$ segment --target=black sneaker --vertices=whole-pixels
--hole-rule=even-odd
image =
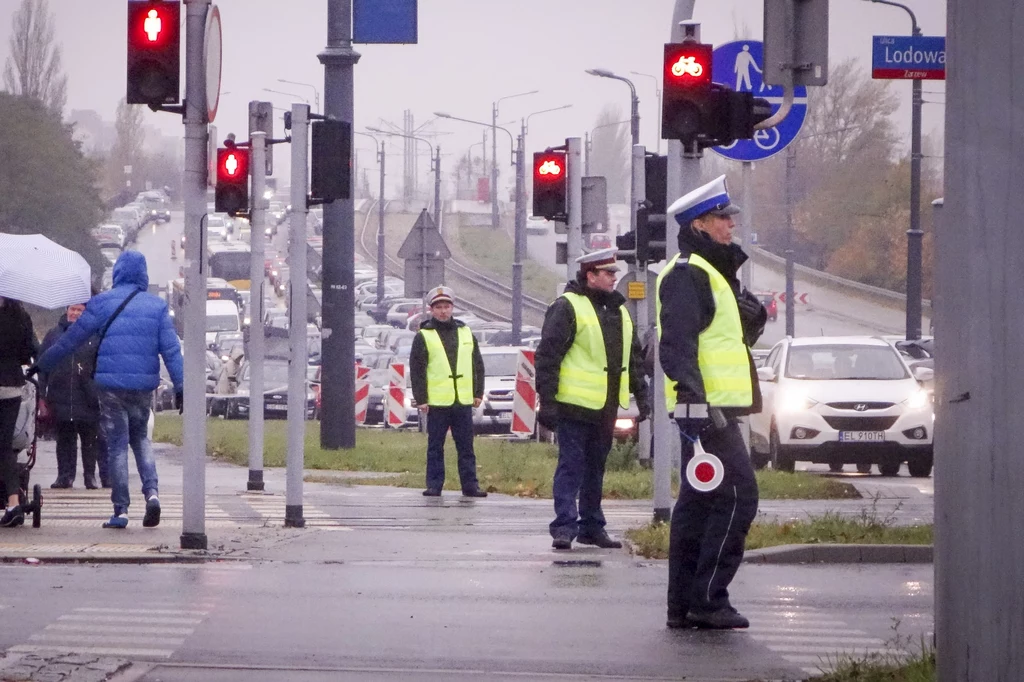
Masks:
[[[21,505],[17,505],[14,507],[5,511],[2,517],[0,517],[0,527],[15,527],[20,526],[24,523],[25,517]]]
[[[571,550],[572,546],[572,541],[569,537],[565,536],[559,536],[552,539],[552,548],[558,550]]]
[[[422,495],[428,497],[441,497],[441,488],[428,488],[423,491]]]
[[[161,509],[159,500],[157,496],[153,495],[146,501],[146,508],[142,525],[145,527],[154,527],[158,525],[160,521]]]
[[[593,545],[602,548],[612,548],[617,549],[622,548],[622,542],[612,539],[603,529],[599,531],[591,533],[580,533],[576,539],[579,544]]]
[[[714,611],[706,612],[690,610],[687,615],[687,619],[700,629],[744,629],[749,628],[749,620],[732,608],[726,607]]]
[[[463,490],[462,495],[465,497],[482,498],[486,498],[489,494],[477,487],[475,488]]]

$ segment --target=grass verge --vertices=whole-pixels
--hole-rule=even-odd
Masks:
[[[396,473],[392,478],[351,478],[343,484],[380,485],[420,488],[425,484],[426,436],[417,432],[358,429],[356,447],[351,450],[322,450],[319,444],[319,422],[308,422],[305,441],[305,469]],[[498,439],[478,438],[475,443],[480,484],[490,491],[526,497],[550,498],[558,448],[549,444],[532,442],[510,442]],[[852,485],[808,474],[781,474],[770,470],[757,473],[762,499],[841,499],[859,496]],[[604,499],[650,499],[653,495],[653,473],[637,462],[633,445],[615,445],[609,455],[604,482]],[[243,466],[248,464],[248,422],[210,418],[207,423],[207,451],[211,457]],[[286,421],[265,422],[264,445],[264,464],[268,467],[284,467],[287,447]],[[161,413],[155,418],[154,441],[181,445],[182,418],[174,413]],[[458,489],[457,465],[453,445],[449,442],[446,452],[447,489]],[[325,476],[326,482],[336,483],[337,479]]]
[[[490,273],[506,282],[511,282],[514,248],[511,238],[503,230],[495,231],[490,228],[462,226],[458,232],[459,247],[469,260],[482,270]],[[523,288],[527,294],[544,301],[553,299],[558,285],[562,283],[559,277],[542,265],[532,260],[527,259],[523,263]]]
[[[877,497],[870,507],[861,510],[859,516],[845,517],[835,512],[826,512],[821,515],[809,515],[806,521],[774,522],[754,521],[746,538],[745,549],[750,550],[792,544],[820,544],[827,543],[850,544],[900,544],[927,545],[933,543],[934,529],[932,524],[905,526],[896,526],[894,514],[883,516],[878,512]],[[626,531],[626,537],[633,543],[635,553],[646,558],[663,559],[668,558],[669,540],[669,524],[657,522]]]
[[[893,618],[893,636],[886,641],[884,651],[865,655],[841,654],[823,657],[820,667],[822,674],[813,678],[811,682],[934,682],[936,678],[936,663],[935,650],[924,637],[916,638],[899,634],[900,621]]]

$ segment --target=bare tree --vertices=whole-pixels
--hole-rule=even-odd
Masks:
[[[589,164],[591,176],[605,176],[607,183],[608,203],[626,203],[631,176],[630,167],[630,144],[628,119],[622,113],[619,107],[607,104],[601,111],[595,124],[591,138],[591,144]]]
[[[132,167],[132,175],[141,170],[138,166],[144,161],[144,151],[145,133],[143,125],[143,111],[141,106],[129,105],[123,97],[117,106],[115,122],[116,138],[108,160],[107,169],[107,189],[117,191],[125,186],[125,181],[132,178],[125,176],[125,167]]]
[[[12,32],[9,42],[10,53],[5,64],[4,83],[6,90],[14,94],[38,99],[51,111],[62,117],[67,98],[67,77],[62,68],[62,48],[54,40],[54,21],[49,9],[48,0],[22,0],[21,5],[14,15],[12,22]]]

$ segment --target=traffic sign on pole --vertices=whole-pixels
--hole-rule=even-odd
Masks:
[[[944,80],[946,61],[945,36],[874,36],[872,44],[872,79],[893,79]]]
[[[772,106],[772,115],[781,107],[783,99],[783,87],[767,85],[763,80],[763,42],[755,40],[741,40],[718,45],[713,52],[713,80],[738,92],[751,92],[754,96],[766,99]],[[716,152],[729,159],[741,161],[757,161],[765,159],[783,150],[798,134],[805,120],[807,111],[807,95],[805,86],[795,86],[792,109],[786,118],[775,127],[755,131],[754,139],[740,139],[729,145],[711,148]]]

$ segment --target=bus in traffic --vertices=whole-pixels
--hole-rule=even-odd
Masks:
[[[184,338],[184,322],[185,290],[184,279],[179,278],[169,282],[168,291],[168,305],[179,337]],[[210,301],[223,300],[232,302],[237,310],[241,310],[241,301],[237,288],[223,279],[211,277],[207,278],[206,299]]]
[[[210,277],[224,280],[232,285],[238,290],[250,290],[251,252],[248,244],[237,242],[227,243],[211,244],[208,251],[208,272]]]

